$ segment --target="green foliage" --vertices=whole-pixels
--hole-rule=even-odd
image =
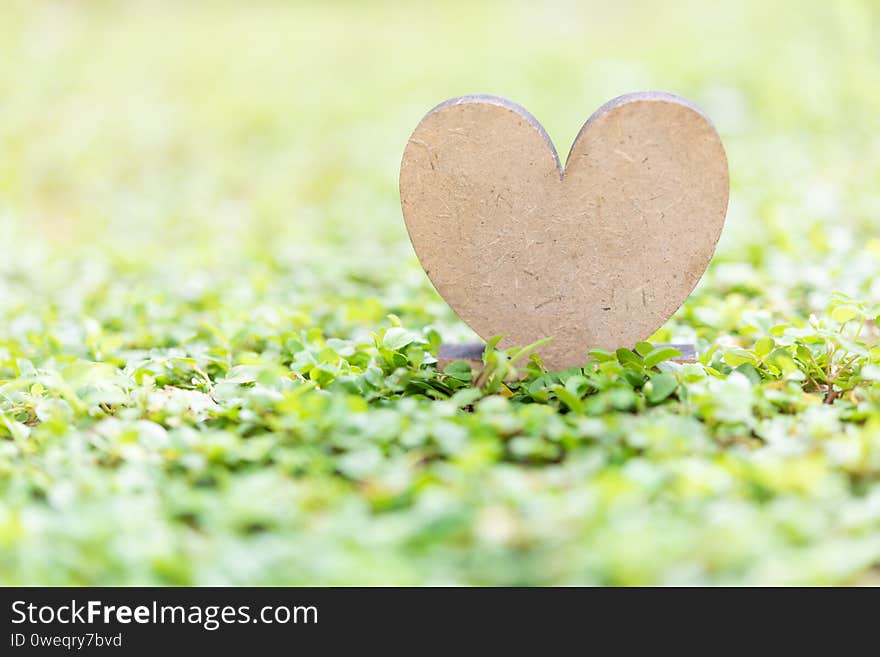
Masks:
[[[444,3],[411,9],[396,3],[42,3],[11,0],[0,22],[0,475],[0,581],[5,584],[877,584],[880,560],[880,235],[877,231],[880,93],[876,3],[767,2],[602,4]],[[648,87],[666,87],[700,102],[722,133],[731,163],[732,193],[728,224],[712,265],[685,305],[648,343],[585,355],[583,367],[548,373],[531,345],[502,350],[494,340],[479,368],[460,361],[437,369],[439,343],[475,339],[434,292],[413,256],[400,215],[395,179],[404,141],[430,103],[477,89],[501,93],[535,110],[564,153],[588,112],[616,94]],[[684,363],[653,343],[696,343],[700,362]]]

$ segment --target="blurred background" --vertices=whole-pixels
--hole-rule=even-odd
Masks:
[[[697,102],[715,122],[728,151],[732,187],[730,211],[718,253],[694,295],[654,339],[747,346],[775,321],[803,322],[838,290],[875,302],[880,296],[880,9],[877,0],[525,2],[506,1],[386,2],[3,0],[0,4],[0,412],[0,580],[21,583],[699,583],[876,581],[878,499],[862,495],[876,478],[866,455],[862,484],[835,468],[854,452],[845,445],[826,458],[822,441],[844,435],[869,443],[823,405],[767,419],[767,449],[740,448],[758,421],[747,379],[718,379],[699,402],[721,418],[714,425],[658,408],[645,417],[618,412],[575,425],[584,438],[565,462],[540,468],[494,462],[511,421],[556,432],[573,431],[557,412],[534,403],[515,410],[496,397],[479,414],[447,413],[443,404],[392,395],[368,403],[355,395],[296,395],[292,361],[309,350],[325,359],[331,381],[341,354],[366,353],[390,312],[415,331],[433,325],[450,342],[471,335],[431,288],[412,251],[399,208],[397,177],[404,144],[424,113],[446,98],[471,93],[500,94],[524,106],[540,120],[563,155],[590,113],[613,96],[645,88],[672,91]],[[218,411],[208,393],[214,384],[250,386],[255,378],[235,379],[242,364],[272,373]],[[417,449],[434,431],[451,456],[422,462]],[[455,452],[479,432],[485,451]],[[802,452],[784,439],[821,447]]]
[[[107,253],[167,266],[181,257],[209,272],[271,256],[284,268],[305,259],[319,263],[341,252],[349,262],[324,265],[381,269],[405,260],[413,276],[420,275],[405,237],[396,189],[399,160],[408,136],[426,110],[448,97],[477,92],[503,95],[527,107],[544,125],[561,153],[566,153],[581,124],[604,100],[632,90],[665,88],[700,103],[717,125],[728,151],[734,196],[720,259],[771,265],[783,276],[790,262],[771,251],[790,250],[800,276],[837,277],[843,288],[864,285],[864,279],[834,268],[823,248],[843,253],[875,236],[852,232],[877,212],[880,109],[880,7],[874,2],[694,2],[288,2],[58,1],[4,0],[0,25],[0,247],[7,267],[25,257],[89,259],[86,253]],[[815,260],[823,272],[804,272]]]

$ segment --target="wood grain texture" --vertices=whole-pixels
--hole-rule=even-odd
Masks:
[[[712,256],[724,223],[729,190],[727,161],[720,138],[706,115],[685,99],[661,91],[625,95],[602,106],[582,127],[563,169],[549,137],[534,117],[515,103],[494,96],[467,96],[444,102],[426,115],[406,145],[400,172],[401,205],[412,244],[432,283],[457,314],[483,338],[506,335],[500,346],[525,345],[551,335],[554,341],[538,350],[548,367],[556,370],[585,363],[589,349],[629,347],[655,333],[681,305],[700,279]]]

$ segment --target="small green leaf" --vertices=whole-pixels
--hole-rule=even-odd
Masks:
[[[741,349],[729,349],[724,354],[724,362],[732,367],[736,367],[744,363],[753,363],[756,361],[756,357],[749,351]]]
[[[564,387],[556,383],[552,388],[558,399],[571,411],[575,413],[583,413],[583,405],[580,398]]]
[[[755,344],[754,351],[758,356],[762,358],[771,353],[775,346],[775,340],[770,336],[759,339]]]
[[[629,349],[618,348],[615,353],[618,360],[621,364],[633,363],[638,364],[641,368],[642,364],[642,360],[638,355]]]
[[[484,349],[483,356],[483,360],[484,364],[488,363],[488,359],[491,354],[496,350],[497,346],[504,336],[502,335],[496,335],[489,340],[486,345]]]
[[[565,388],[580,399],[589,390],[590,386],[589,381],[583,375],[576,375],[568,378],[565,382]]]
[[[396,326],[388,329],[385,334],[382,340],[382,347],[392,351],[397,351],[410,344],[416,340],[416,336],[401,327]]]
[[[616,387],[607,392],[608,399],[613,409],[621,411],[628,411],[634,409],[636,402],[636,395],[630,388],[622,387]]]
[[[472,405],[483,396],[482,391],[477,388],[463,388],[455,393],[451,398],[451,401],[459,408],[463,408]]]
[[[530,395],[535,395],[539,393],[544,391],[547,387],[547,381],[543,378],[537,378],[529,384],[528,391]]]
[[[645,395],[648,401],[653,404],[659,403],[668,397],[674,392],[678,385],[678,381],[673,374],[666,372],[663,372],[653,375],[650,380],[646,383],[643,389]]]
[[[681,352],[676,348],[665,346],[667,347],[656,347],[645,356],[644,363],[644,368],[651,368],[664,361],[681,356]]]
[[[644,341],[640,341],[635,346],[635,350],[640,356],[645,357],[653,351],[654,347],[651,343]]]
[[[761,375],[752,363],[747,362],[741,364],[735,368],[735,371],[745,375],[753,385],[759,385],[761,382]]]
[[[443,373],[455,379],[467,382],[471,381],[472,375],[472,367],[467,361],[455,361],[450,363],[444,368]]]
[[[607,362],[615,360],[615,354],[606,350],[600,349],[594,349],[589,352],[589,356],[599,362]]]
[[[860,316],[860,312],[859,309],[852,306],[844,305],[842,306],[838,306],[833,309],[830,314],[832,320],[842,324],[852,320]]]

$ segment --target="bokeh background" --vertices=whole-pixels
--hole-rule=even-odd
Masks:
[[[699,492],[669,502],[660,492],[669,482],[646,462],[618,472],[616,451],[592,452],[545,469],[452,459],[424,472],[412,446],[388,447],[446,416],[416,399],[378,398],[367,406],[319,407],[298,426],[259,424],[265,407],[252,400],[215,409],[215,386],[239,366],[294,369],[297,336],[364,343],[395,314],[413,332],[430,326],[450,342],[471,336],[431,288],[410,249],[399,207],[396,178],[404,143],[425,112],[443,99],[472,92],[500,94],[529,108],[564,154],[586,118],[610,97],[635,90],[664,89],[692,98],[714,120],[729,154],[732,190],[729,218],[716,258],[694,296],[656,337],[722,346],[746,345],[765,317],[802,319],[822,311],[834,290],[875,302],[880,296],[880,4],[859,1],[505,2],[58,1],[4,0],[0,9],[0,402],[5,424],[0,426],[0,578],[9,583],[536,583],[875,582],[880,498],[853,493],[844,473],[828,469],[826,455],[754,454],[764,482],[724,483],[741,475],[714,446],[704,459],[679,454]],[[848,435],[840,417],[812,411],[779,431]],[[649,435],[690,435],[699,430],[679,416],[638,425]],[[845,501],[864,524],[842,530],[831,517]],[[482,427],[501,433],[506,411],[487,407]],[[749,496],[756,485],[782,501],[771,509]],[[368,433],[380,451],[350,442]]]
[[[852,224],[876,211],[880,75],[877,6],[870,2],[802,3],[795,10],[788,2],[638,2],[464,3],[302,2],[16,2],[4,2],[2,27],[2,187],[7,245],[13,243],[19,256],[63,243],[139,256],[154,249],[157,270],[195,251],[203,273],[252,249],[290,268],[327,245],[329,259],[371,261],[370,276],[412,262],[399,213],[396,186],[400,155],[410,132],[428,108],[449,97],[472,92],[496,93],[518,101],[536,115],[564,154],[585,119],[606,99],[634,90],[653,88],[675,91],[699,103],[715,121],[729,152],[733,191],[731,214],[719,260],[741,262],[743,253],[786,270],[778,251],[792,246],[799,267],[820,266],[819,277],[844,285],[848,267],[829,268],[827,247],[844,255]]]

